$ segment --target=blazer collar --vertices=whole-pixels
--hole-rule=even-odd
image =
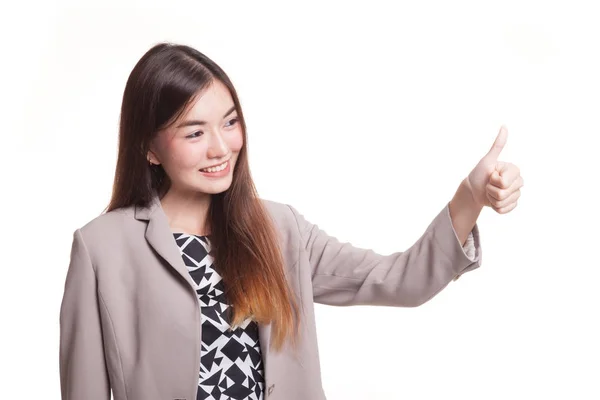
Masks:
[[[134,211],[135,219],[139,220],[148,221],[145,232],[145,237],[147,241],[151,246],[167,263],[170,267],[174,268],[195,292],[195,284],[192,279],[183,260],[180,250],[176,243],[166,215],[162,207],[158,194],[154,192],[150,202],[147,206],[142,206],[136,205]]]
[[[158,195],[155,191],[151,200],[147,206],[135,206],[134,215],[137,220],[149,221],[145,231],[145,237],[148,242],[161,257],[173,268],[179,273],[192,289],[194,296],[198,296],[195,290],[195,283],[192,279],[183,260],[182,256],[174,238],[165,213],[163,209]],[[263,352],[263,367],[266,375],[268,360],[271,329],[271,324],[259,324],[259,338],[262,354]]]
[[[148,205],[144,207],[136,205],[134,213],[136,219],[141,220],[150,220],[152,215],[157,209],[162,208],[159,197],[155,190],[152,195],[151,199]]]

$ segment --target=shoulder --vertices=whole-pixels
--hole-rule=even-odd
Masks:
[[[275,219],[279,222],[285,223],[290,223],[290,218],[293,219],[293,215],[288,204],[269,199],[261,198],[260,199],[264,207],[271,217]]]
[[[299,231],[298,222],[298,214],[294,207],[288,204],[268,199],[261,198],[262,203],[274,221],[280,229],[290,231],[297,232]]]
[[[76,231],[79,231],[86,244],[92,244],[111,243],[115,241],[122,240],[124,235],[132,230],[130,226],[138,222],[134,217],[134,206],[130,206],[109,211],[99,215],[80,226]]]

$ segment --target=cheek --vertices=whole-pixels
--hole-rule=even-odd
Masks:
[[[243,134],[241,130],[240,128],[240,130],[236,130],[236,132],[228,137],[227,140],[227,144],[231,151],[236,152],[237,152],[242,148],[243,144]]]
[[[178,169],[186,169],[194,167],[198,164],[199,154],[201,150],[196,146],[172,146],[169,150],[170,165]]]

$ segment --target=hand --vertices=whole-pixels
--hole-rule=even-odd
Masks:
[[[506,127],[503,125],[492,146],[488,153],[484,156],[470,173],[466,179],[467,186],[470,190],[474,200],[477,205],[490,207],[500,214],[504,214],[509,212],[517,206],[517,201],[521,194],[520,188],[524,186],[524,181],[517,166],[509,162],[498,161],[498,157],[505,145],[508,133]]]

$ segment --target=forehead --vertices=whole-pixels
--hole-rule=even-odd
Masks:
[[[183,120],[190,118],[206,120],[221,120],[224,114],[234,103],[230,93],[226,86],[216,79],[215,81],[198,93],[194,97],[187,108],[182,115],[180,119]]]

